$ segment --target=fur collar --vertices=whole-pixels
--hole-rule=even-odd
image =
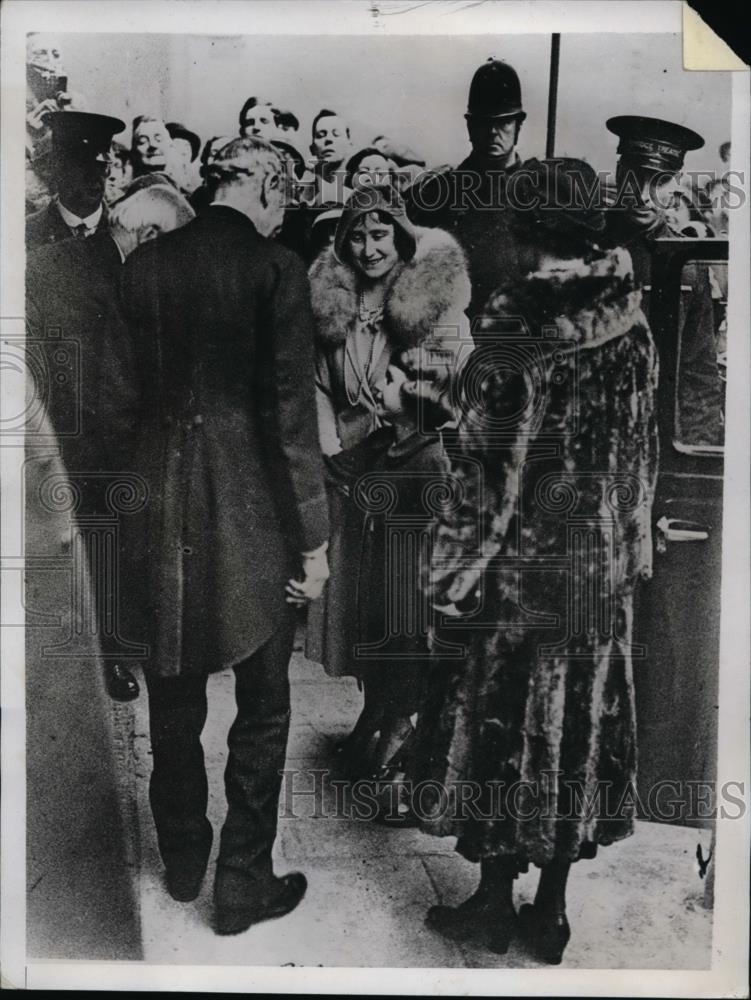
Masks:
[[[456,240],[443,230],[415,227],[417,246],[415,255],[409,262],[396,265],[385,303],[384,320],[389,334],[396,346],[413,347],[425,340],[449,313],[461,313],[469,303],[471,290],[464,254]],[[333,347],[343,343],[356,318],[358,293],[356,275],[353,269],[339,262],[330,247],[320,255],[310,268],[312,302],[318,340],[324,346]]]
[[[515,329],[520,317],[531,331],[538,331],[548,326],[556,328],[558,337],[583,347],[596,347],[638,325],[647,326],[641,307],[641,291],[634,286],[630,254],[625,250],[617,247],[590,261],[561,261],[547,271],[531,273],[513,287],[499,290],[489,299],[485,318],[480,327],[481,332],[511,332],[509,326]]]

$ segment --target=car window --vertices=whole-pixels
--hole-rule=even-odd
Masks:
[[[709,456],[721,454],[724,443],[726,366],[727,350],[727,263],[692,259],[682,268],[675,375],[674,447],[679,451],[697,455],[705,454]]]

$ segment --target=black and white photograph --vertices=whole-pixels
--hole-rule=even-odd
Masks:
[[[450,0],[7,2],[2,9],[2,255],[0,472],[2,476],[2,978],[8,988],[499,995],[748,996],[749,918],[749,70],[739,55],[680,0],[586,3]]]

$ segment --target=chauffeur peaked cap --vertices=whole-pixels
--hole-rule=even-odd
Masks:
[[[73,111],[59,111],[49,114],[49,120],[54,144],[75,147],[90,147],[94,148],[109,145],[114,135],[124,131],[126,123],[115,117],[87,112]]]
[[[618,155],[628,160],[632,164],[657,171],[676,172],[681,169],[687,151],[704,147],[704,139],[695,132],[681,125],[656,118],[629,115],[610,118],[606,123],[608,130],[619,136]]]

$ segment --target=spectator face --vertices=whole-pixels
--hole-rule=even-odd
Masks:
[[[280,122],[277,126],[277,130],[281,133],[295,132],[296,130],[293,125],[284,122]]]
[[[241,131],[243,137],[255,136],[269,141],[277,137],[277,130],[271,105],[261,105],[250,109],[246,114]]]
[[[728,235],[728,214],[727,207],[728,203],[727,190],[723,182],[716,182],[708,191],[710,204],[703,214],[704,219],[717,235]]]
[[[174,160],[182,170],[187,170],[192,160],[192,148],[190,143],[187,139],[179,138],[172,139],[173,154]]]
[[[382,222],[372,213],[363,217],[352,226],[347,237],[350,258],[355,268],[365,277],[371,280],[375,280],[389,273],[399,258],[395,243],[394,225],[390,222]]]
[[[311,145],[311,151],[319,162],[332,165],[337,165],[345,159],[350,145],[347,127],[338,115],[322,117],[316,122]]]
[[[682,193],[675,191],[672,195],[665,210],[665,214],[666,220],[671,228],[677,232],[680,232],[691,223],[690,204],[686,198]]]
[[[169,171],[178,184],[185,188],[189,187],[192,181],[192,148],[190,142],[186,139],[178,137],[172,139],[170,158]]]
[[[407,380],[407,375],[402,369],[390,364],[383,379],[376,385],[374,394],[376,405],[376,411],[378,418],[391,422],[404,415],[404,409],[401,391],[403,385]]]
[[[354,188],[373,185],[383,185],[388,183],[393,169],[393,163],[384,156],[372,154],[365,157],[360,163],[352,178],[352,184]]]
[[[58,77],[64,74],[60,49],[54,40],[47,36],[41,35],[32,35],[27,42],[27,63],[33,66],[44,78]]]
[[[496,159],[503,160],[510,156],[516,146],[518,122],[516,118],[498,119],[470,117],[467,121],[469,135],[473,150],[478,155],[487,159]]]
[[[160,121],[147,121],[139,124],[134,135],[133,149],[134,155],[143,167],[150,171],[165,170],[172,146],[172,141],[164,123]]]
[[[113,156],[106,181],[104,199],[109,206],[120,197],[128,186],[132,179],[132,169],[130,163],[122,159],[118,156]]]

